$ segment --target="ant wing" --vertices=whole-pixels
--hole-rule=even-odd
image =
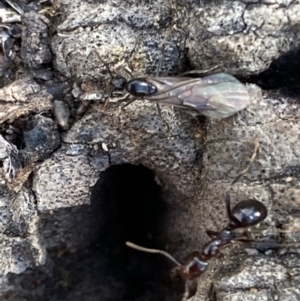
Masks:
[[[150,81],[157,86],[158,92],[147,98],[160,103],[172,105],[187,109],[192,109],[200,113],[209,117],[219,119],[226,118],[243,109],[250,105],[251,99],[245,86],[232,76],[224,73],[220,73],[200,78],[178,77],[165,77],[151,78]]]
[[[199,83],[200,78],[180,77],[173,77],[148,77],[147,81],[156,86],[157,92],[151,95],[147,96],[147,100],[156,102],[160,104],[169,105],[177,107],[184,109],[196,109],[192,106],[184,102],[193,96],[192,94],[194,86]],[[202,110],[215,110],[216,108],[209,104],[206,98],[198,94],[198,106]]]
[[[220,119],[228,117],[245,108],[250,105],[251,101],[250,95],[248,93],[246,86],[239,82],[237,79],[230,75],[222,73],[201,78],[201,83],[195,84],[193,88],[191,97],[190,97],[184,101],[184,105],[190,106],[196,110],[209,117]],[[203,112],[201,104],[201,98],[206,98],[208,104],[216,109],[212,112]],[[200,101],[200,107],[199,104],[199,99]]]

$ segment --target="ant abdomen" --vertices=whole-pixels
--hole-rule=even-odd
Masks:
[[[230,227],[231,229],[240,228],[250,227],[255,225],[262,221],[266,218],[267,214],[267,210],[265,206],[260,202],[256,200],[252,199],[247,199],[249,200],[245,200],[241,201],[231,209],[230,216]]]
[[[182,266],[180,268],[181,273],[184,278],[190,280],[194,279],[198,277],[207,269],[208,264],[206,261],[200,260],[201,256],[200,252],[196,251],[195,251],[191,253],[185,258],[185,259]]]

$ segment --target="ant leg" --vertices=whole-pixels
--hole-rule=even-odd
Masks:
[[[156,103],[156,107],[158,112],[158,114],[162,120],[165,124],[167,128],[167,132],[169,135],[170,131],[170,128],[168,122],[164,120],[161,113],[161,109],[158,103]]]
[[[255,240],[253,238],[253,234],[250,230],[249,227],[248,229],[244,229],[242,233],[241,239],[236,239],[243,242],[254,242]]]
[[[121,114],[123,109],[134,101],[136,99],[134,99],[132,100],[127,103],[126,103],[123,105],[122,106],[120,105],[116,108],[118,108],[118,112],[116,114],[117,117]],[[131,95],[129,93],[127,94],[123,97],[120,98],[116,101],[119,102],[125,100]]]
[[[128,101],[128,102],[121,106],[121,110],[122,110],[136,100],[138,99],[134,98]],[[130,95],[129,93],[126,95],[127,96],[119,100],[123,100],[122,101],[127,99]]]
[[[159,116],[162,118],[161,110],[159,105],[160,104],[156,103],[156,106]]]
[[[159,60],[158,63],[156,71],[156,77],[160,76],[159,75],[159,74],[162,64],[164,58],[163,53],[164,51],[167,38],[168,37],[164,37],[164,39],[162,43],[162,55],[161,55]],[[167,127],[167,132],[170,133],[170,128],[168,123],[163,119],[161,111],[160,106],[157,102],[156,105],[156,106],[158,113],[158,114],[162,119],[166,125]]]
[[[102,111],[105,111],[107,105],[111,99],[112,89],[109,87],[107,87],[108,91],[108,96],[105,101],[103,106]]]
[[[195,76],[199,75],[200,76],[212,74],[216,74],[217,72],[224,72],[224,68],[221,68],[225,65],[223,64],[218,64],[220,65],[216,65],[208,69],[200,70],[193,70],[182,73],[177,76]],[[215,71],[217,70],[215,69],[220,69],[220,70]],[[213,71],[215,72],[212,72]]]
[[[105,111],[106,107],[110,100],[110,97],[107,97],[102,108],[102,111]]]
[[[255,240],[248,238],[250,239],[244,238],[238,238],[235,240],[239,242],[246,243],[255,242]]]
[[[164,48],[165,50],[166,37],[164,37],[164,39],[162,43],[162,54],[159,59],[156,70],[156,75],[154,76],[158,77],[159,75],[159,74],[162,64],[164,58],[163,56]],[[159,116],[162,118],[161,110],[159,105],[160,104],[156,103],[156,106]],[[168,127],[169,129],[169,126]]]
[[[225,192],[225,204],[227,216],[230,222],[232,219],[231,209],[230,202],[230,197],[229,192]]]
[[[134,77],[132,73],[130,72],[132,71],[126,68],[124,68],[124,70],[128,75],[129,73],[129,75],[133,80]]]
[[[91,54],[94,53],[95,53],[98,58],[105,67],[107,70],[111,78],[113,78],[112,72],[111,71],[109,67],[109,64],[104,61],[101,57],[97,50],[95,49],[94,49],[88,54],[87,59],[88,59]]]
[[[126,95],[119,98],[114,97],[114,99],[113,97],[114,101],[112,101],[117,103],[118,102],[122,102],[128,98],[129,98],[130,94],[128,92]]]
[[[105,67],[107,70],[111,78],[113,78],[113,76],[108,64],[104,61],[102,59],[100,55],[96,49],[93,49],[87,56],[86,60],[88,60],[89,56],[94,53],[95,53],[98,58]],[[107,88],[109,91],[108,95],[109,95],[105,101],[103,106],[102,111],[105,111],[106,107],[110,100],[110,97],[112,92],[110,88],[108,86]]]
[[[190,287],[189,282],[187,279],[185,282],[185,290],[181,301],[187,301],[189,296],[189,291]]]
[[[206,230],[206,234],[211,238],[213,238],[219,235],[219,232],[214,231],[210,230]]]
[[[197,283],[193,280],[186,280],[185,283],[185,290],[182,298],[181,301],[187,301],[189,297],[193,297],[191,296],[195,295],[197,288]]]

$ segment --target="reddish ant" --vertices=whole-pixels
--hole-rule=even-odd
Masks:
[[[231,209],[229,193],[226,193],[225,202],[227,215],[229,220],[228,225],[219,232],[208,230],[206,232],[212,239],[203,246],[202,250],[193,252],[186,257],[183,264],[181,264],[167,252],[160,250],[145,248],[134,244],[130,242],[126,242],[126,245],[137,250],[152,253],[157,253],[165,256],[175,263],[182,277],[186,280],[185,285],[185,292],[183,300],[187,300],[189,293],[189,288],[192,283],[192,280],[202,275],[207,269],[209,260],[215,258],[219,258],[223,256],[221,249],[226,247],[236,242],[252,241],[246,238],[245,233],[241,234],[236,233],[235,230],[239,228],[247,228],[255,225],[264,220],[267,215],[267,208],[260,202],[253,199],[244,200],[239,202]]]

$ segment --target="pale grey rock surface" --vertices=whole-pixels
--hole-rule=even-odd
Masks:
[[[1,211],[0,217],[1,239],[1,260],[0,264],[1,268],[1,291],[4,292],[13,288],[8,283],[7,276],[11,273],[18,275],[22,273],[28,268],[34,268],[37,266],[45,264],[46,258],[46,251],[45,246],[42,242],[42,235],[39,231],[39,215],[35,207],[35,202],[34,197],[31,191],[25,188],[24,188],[17,194],[9,191],[1,184],[1,197],[0,201]],[[3,298],[5,294],[1,293]]]
[[[0,98],[1,102],[0,107],[0,123],[4,122],[8,120],[14,120],[29,112],[34,112],[38,113],[44,110],[49,110],[52,106],[51,99],[52,101],[52,96],[44,89],[29,75],[15,81],[9,85],[4,87],[0,91]]]
[[[274,59],[278,58],[281,54],[293,49],[299,45],[299,33],[298,29],[299,23],[299,3],[296,1],[279,1],[228,1],[214,2],[213,7],[211,2],[201,3],[203,6],[192,5],[193,1],[190,1],[192,8],[188,15],[188,20],[186,29],[189,33],[189,39],[187,45],[189,48],[189,56],[193,64],[196,69],[203,69],[215,64],[223,64],[231,72],[235,74],[252,74],[266,69]]]
[[[48,32],[48,28],[50,21],[43,15],[32,11],[22,15],[23,30],[22,31],[22,43],[21,54],[23,62],[30,68],[37,68],[44,64],[49,64],[52,59],[52,55],[50,49]]]
[[[202,175],[202,181],[204,188],[202,198],[206,210],[215,209],[212,213],[213,218],[207,221],[207,227],[212,228],[216,223],[220,229],[225,222],[223,205],[220,201],[220,197],[225,190],[230,190],[232,199],[236,201],[251,198],[259,200],[267,206],[269,212],[267,218],[264,222],[269,230],[269,235],[282,238],[282,244],[297,240],[295,233],[299,232],[299,175],[298,170],[299,154],[298,150],[300,146],[298,137],[299,127],[299,121],[293,117],[285,119],[278,118],[278,104],[272,99],[272,95],[265,94],[264,98],[252,85],[253,104],[234,118],[231,126],[226,125],[212,126],[207,133],[206,142],[206,151],[203,158],[204,169]],[[291,264],[299,261],[299,252],[296,248],[285,250],[286,255],[276,257],[276,252],[262,253],[252,258],[240,254],[231,256],[229,262],[222,261],[221,272],[217,273],[210,285],[217,300],[271,300],[274,294],[285,300],[297,300],[299,296],[299,268],[298,264]],[[256,137],[260,143],[258,156],[248,173],[230,189],[230,184],[240,171],[245,168],[253,150],[253,142]],[[300,105],[295,105],[294,100],[286,97],[283,106],[283,111],[288,115],[294,113],[296,117]],[[200,285],[199,296],[203,295],[204,288]],[[194,297],[194,300],[202,300],[206,298]],[[244,261],[240,261],[239,256],[244,256]],[[290,234],[284,232],[289,229]],[[250,289],[257,289],[254,293]]]
[[[201,1],[151,1],[146,5],[137,5],[136,1],[90,2],[83,2],[79,1],[60,1],[57,5],[61,10],[64,16],[63,21],[58,27],[58,31],[52,41],[52,48],[56,55],[55,59],[58,70],[67,76],[74,76],[79,79],[96,78],[103,78],[103,61],[114,65],[123,60],[125,64],[133,69],[135,75],[144,75],[155,71],[161,52],[162,44],[165,38],[164,60],[160,71],[164,74],[177,72],[184,68],[184,51],[186,50],[191,65],[196,69],[204,70],[219,65],[232,74],[249,75],[261,72],[269,67],[272,61],[282,54],[291,50],[297,49],[300,39],[298,30],[300,5],[297,1],[245,1],[217,1],[213,2]],[[93,55],[94,50],[98,52],[102,60]],[[97,75],[95,69],[99,70]]]
[[[62,146],[48,158],[35,166],[32,178],[18,190],[8,190],[5,179],[1,179],[1,207],[0,224],[1,230],[0,295],[3,300],[65,301],[70,300],[157,300],[163,296],[167,300],[178,300],[183,290],[182,282],[170,284],[166,260],[136,252],[127,258],[129,251],[124,246],[124,230],[117,222],[119,215],[113,211],[112,223],[107,217],[104,202],[115,204],[117,197],[106,180],[108,167],[128,163],[136,165],[141,164],[153,171],[160,188],[152,188],[143,196],[152,198],[151,189],[161,190],[166,210],[163,227],[159,228],[153,218],[154,230],[142,232],[147,243],[153,239],[159,247],[167,250],[180,260],[193,250],[199,250],[207,240],[205,229],[220,229],[226,222],[224,206],[224,193],[234,178],[246,165],[252,153],[254,139],[258,138],[260,145],[258,157],[247,174],[231,190],[232,202],[251,197],[260,200],[269,208],[269,216],[263,224],[267,237],[280,236],[282,244],[298,240],[299,224],[299,103],[278,92],[261,93],[255,86],[248,86],[254,102],[249,108],[228,120],[229,124],[209,123],[206,127],[185,113],[163,107],[162,118],[158,116],[154,106],[146,102],[135,102],[119,115],[112,104],[104,113],[96,105],[62,135]],[[295,1],[228,1],[220,2],[194,1],[178,1],[176,6],[172,1],[150,1],[138,7],[135,1],[64,1],[56,1],[58,28],[51,41],[54,63],[58,71],[71,80],[86,84],[79,87],[85,92],[92,89],[90,82],[96,81],[106,95],[104,81],[108,78],[105,62],[116,71],[124,74],[124,66],[133,69],[134,76],[155,73],[166,37],[161,74],[178,73],[186,68],[185,51],[193,67],[205,68],[220,64],[232,74],[256,74],[266,69],[280,54],[296,48],[299,44],[299,3]],[[211,271],[200,278],[197,293],[192,300],[268,300],[272,299],[299,300],[298,248],[282,250],[283,255],[259,249],[256,255],[246,256],[242,248],[222,261],[211,263]],[[2,122],[30,112],[41,112],[36,102],[26,108],[22,105],[33,99],[43,103],[45,109],[49,110],[52,97],[36,82],[30,76],[0,90],[5,110],[0,116]],[[42,59],[26,56],[27,63],[33,67],[48,61],[47,35],[44,31]],[[122,208],[129,220],[137,218],[138,222],[134,226],[144,231],[142,220],[126,211],[126,204]],[[100,233],[108,241],[92,250],[89,245],[99,238]],[[140,295],[131,295],[140,284],[143,289]],[[294,232],[284,235],[279,230],[290,230]],[[147,268],[154,278],[147,279]],[[126,173],[121,180],[128,185]],[[48,23],[46,19],[43,25],[45,31]],[[116,178],[107,178],[114,184]]]

